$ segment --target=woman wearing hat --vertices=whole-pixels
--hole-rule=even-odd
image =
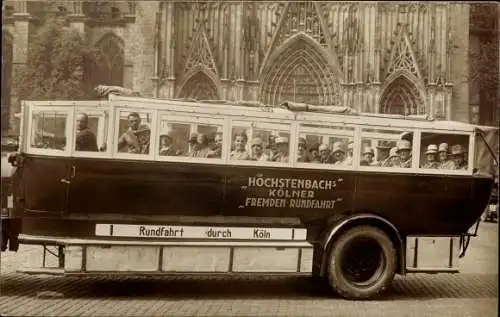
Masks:
[[[287,137],[277,137],[275,140],[276,148],[277,152],[273,158],[273,161],[278,162],[288,162],[289,154],[288,155],[289,147],[289,141]]]
[[[452,146],[451,151],[451,156],[455,166],[455,169],[460,170],[465,170],[467,169],[467,165],[464,158],[465,153],[464,149],[461,144],[457,144]]]
[[[407,168],[411,167],[412,157],[411,159],[411,154],[412,146],[410,141],[406,140],[400,140],[397,142],[397,146],[398,150],[397,151],[401,162],[399,166],[399,167],[403,168]]]
[[[251,152],[252,160],[257,161],[269,161],[269,157],[264,153],[263,148],[263,143],[261,139],[262,138],[256,138],[252,139],[251,144]]]
[[[335,142],[333,145],[332,155],[335,162],[334,161],[334,165],[344,165],[347,163],[346,160],[346,154],[344,150],[341,142]]]
[[[309,162],[310,160],[307,153],[307,146],[305,138],[299,138],[298,142],[297,161],[298,162]]]
[[[447,143],[444,142],[439,145],[438,151],[439,163],[438,169],[455,169],[455,165],[453,161],[448,158],[448,147],[449,147]]]
[[[439,164],[436,159],[436,156],[438,152],[438,148],[437,145],[433,144],[429,144],[425,153],[426,161],[426,162],[422,167],[422,168],[429,169],[437,169],[439,165]]]
[[[373,166],[374,164],[373,160],[374,156],[374,151],[371,147],[367,146],[366,145],[363,149],[362,153],[361,153],[363,158],[362,159],[360,163],[361,166]]]
[[[400,158],[398,154],[398,149],[397,147],[393,147],[390,149],[389,156],[384,162],[383,161],[382,167],[396,167],[400,165]]]
[[[160,146],[159,155],[162,156],[175,156],[180,155],[180,151],[175,150],[173,146],[173,140],[171,135],[172,131],[168,128],[167,130],[161,133],[160,136]]]

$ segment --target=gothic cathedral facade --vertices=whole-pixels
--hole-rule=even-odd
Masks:
[[[109,56],[107,63],[95,66],[99,75],[91,80],[97,83],[122,85],[141,92],[144,96],[162,98],[192,98],[200,100],[249,100],[276,105],[286,100],[312,104],[345,106],[352,107],[361,112],[407,114],[430,114],[437,118],[470,121],[468,74],[470,4],[454,2],[417,3],[375,2],[327,2],[305,1],[300,2],[228,1],[199,2],[169,1],[92,1],[53,1],[47,6],[65,13],[72,25],[78,29],[92,42],[107,52]],[[25,62],[31,32],[30,11],[31,1],[6,1],[12,3],[12,15],[4,20],[3,33],[9,37],[13,72]]]

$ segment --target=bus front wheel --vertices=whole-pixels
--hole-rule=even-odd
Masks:
[[[396,252],[393,244],[391,240],[385,232],[373,226],[360,226],[349,229],[336,239],[330,249],[328,267],[328,277],[330,285],[337,293],[345,298],[352,299],[367,299],[376,295],[385,290],[392,281],[394,277],[396,269]]]

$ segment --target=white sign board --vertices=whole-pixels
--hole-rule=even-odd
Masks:
[[[226,227],[204,226],[181,226],[159,225],[142,225],[120,224],[96,224],[95,235],[98,236],[127,237],[150,238],[160,238],[193,239],[228,240],[284,240],[305,241],[307,230],[303,228],[273,228],[251,227]]]

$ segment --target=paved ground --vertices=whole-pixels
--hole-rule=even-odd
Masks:
[[[39,248],[23,246],[18,253],[2,253],[0,313],[7,316],[222,316],[417,316],[483,317],[498,316],[498,224],[483,223],[479,232],[480,237],[472,241],[468,254],[461,262],[462,273],[455,275],[442,274],[432,275],[411,275],[397,278],[390,289],[383,297],[370,301],[347,301],[333,296],[325,290],[320,290],[306,277],[205,277],[112,279],[108,278],[69,278],[42,276],[28,276],[15,273],[15,267],[24,264],[35,265],[39,259]]]

